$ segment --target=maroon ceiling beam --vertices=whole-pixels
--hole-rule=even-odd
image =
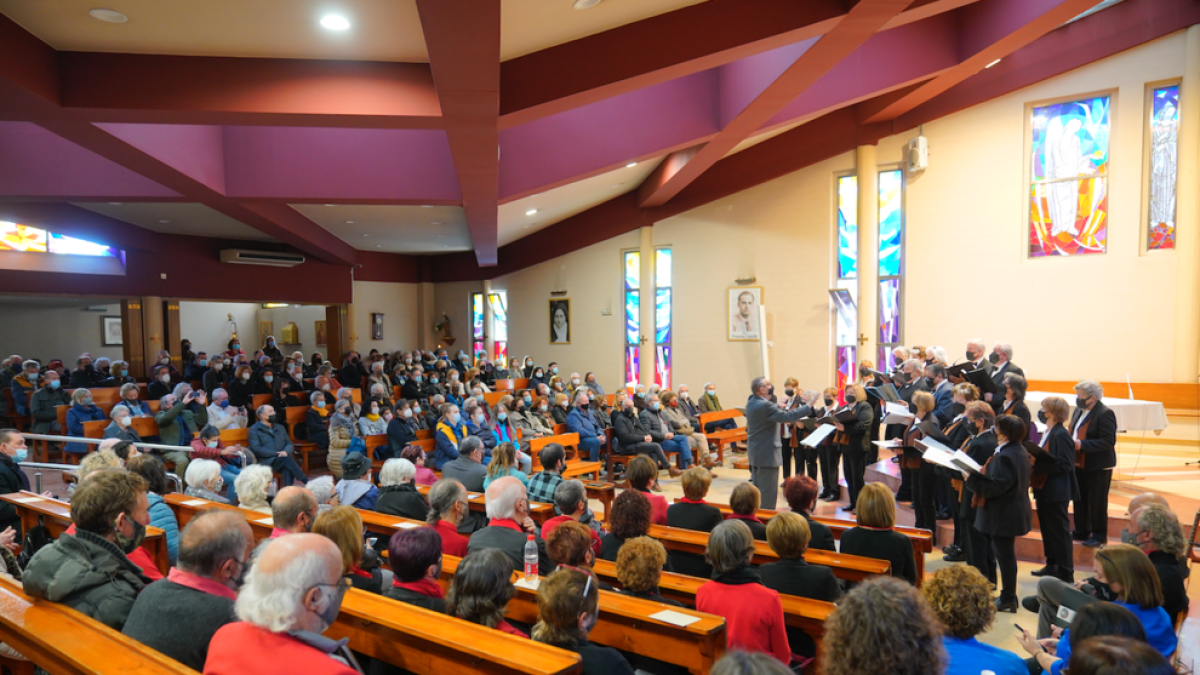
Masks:
[[[471,233],[477,264],[483,268],[497,264],[499,179],[500,25],[501,17],[500,0],[416,0],[432,71],[462,197],[464,213]]]
[[[963,10],[960,37],[963,58],[957,66],[949,69],[875,113],[867,121],[876,122],[894,119],[945,92],[985,69],[991,64],[1030,44],[1096,4],[1098,0],[1047,0],[1035,1],[985,0]]]
[[[639,187],[639,204],[644,208],[653,208],[666,203],[761,127],[778,112],[861,46],[907,7],[913,0],[860,0],[840,22],[806,51],[731,120],[712,140],[696,149],[691,149],[669,156]]]

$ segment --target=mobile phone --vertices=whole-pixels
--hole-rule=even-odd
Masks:
[[[1023,633],[1025,633],[1025,629],[1018,624],[1014,622],[1013,625],[1017,630]]]

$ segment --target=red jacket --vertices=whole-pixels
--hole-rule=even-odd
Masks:
[[[543,539],[548,539],[552,531],[559,525],[568,521],[575,520],[571,516],[563,515],[547,520],[542,526],[541,535]],[[589,527],[588,528],[593,540],[592,548],[597,558],[599,558],[601,549],[601,539],[597,533]]]
[[[778,593],[757,583],[728,584],[713,580],[704,584],[696,593],[696,607],[698,611],[725,617],[726,623],[728,649],[761,652],[774,656],[785,665],[789,664],[791,657],[782,606]]]
[[[649,501],[652,508],[651,519],[653,524],[661,525],[665,526],[668,525],[667,512],[669,504],[665,496],[646,491],[641,492]]]
[[[273,633],[252,624],[244,622],[236,622],[224,625],[213,635],[204,669],[204,675],[295,675],[300,672],[306,675],[359,675],[357,671],[314,648],[288,635]]]
[[[448,555],[459,557],[463,557],[467,556],[468,539],[457,532],[453,526],[444,520],[440,520],[432,526],[434,530],[438,532],[441,537],[442,543],[442,553]]]

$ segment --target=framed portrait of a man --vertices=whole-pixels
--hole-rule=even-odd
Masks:
[[[549,303],[550,344],[571,344],[570,325],[570,299],[551,299]]]
[[[728,312],[728,341],[756,341],[760,339],[759,312],[763,296],[763,286],[737,286],[728,288],[727,308]]]

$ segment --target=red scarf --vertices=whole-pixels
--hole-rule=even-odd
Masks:
[[[694,504],[706,504],[706,501],[702,499],[698,500],[694,500],[684,497],[679,500],[679,503]]]
[[[393,587],[406,589],[427,597],[444,598],[444,591],[437,581],[426,578],[419,579],[421,580],[410,582],[403,582],[397,579],[393,583]]]
[[[735,519],[739,519],[743,520],[756,522],[761,524],[762,521],[754,515],[744,515],[734,514],[730,514],[725,517],[726,520]]]
[[[351,569],[351,574],[368,579],[372,579],[373,575],[369,572],[357,566],[356,566]]]

